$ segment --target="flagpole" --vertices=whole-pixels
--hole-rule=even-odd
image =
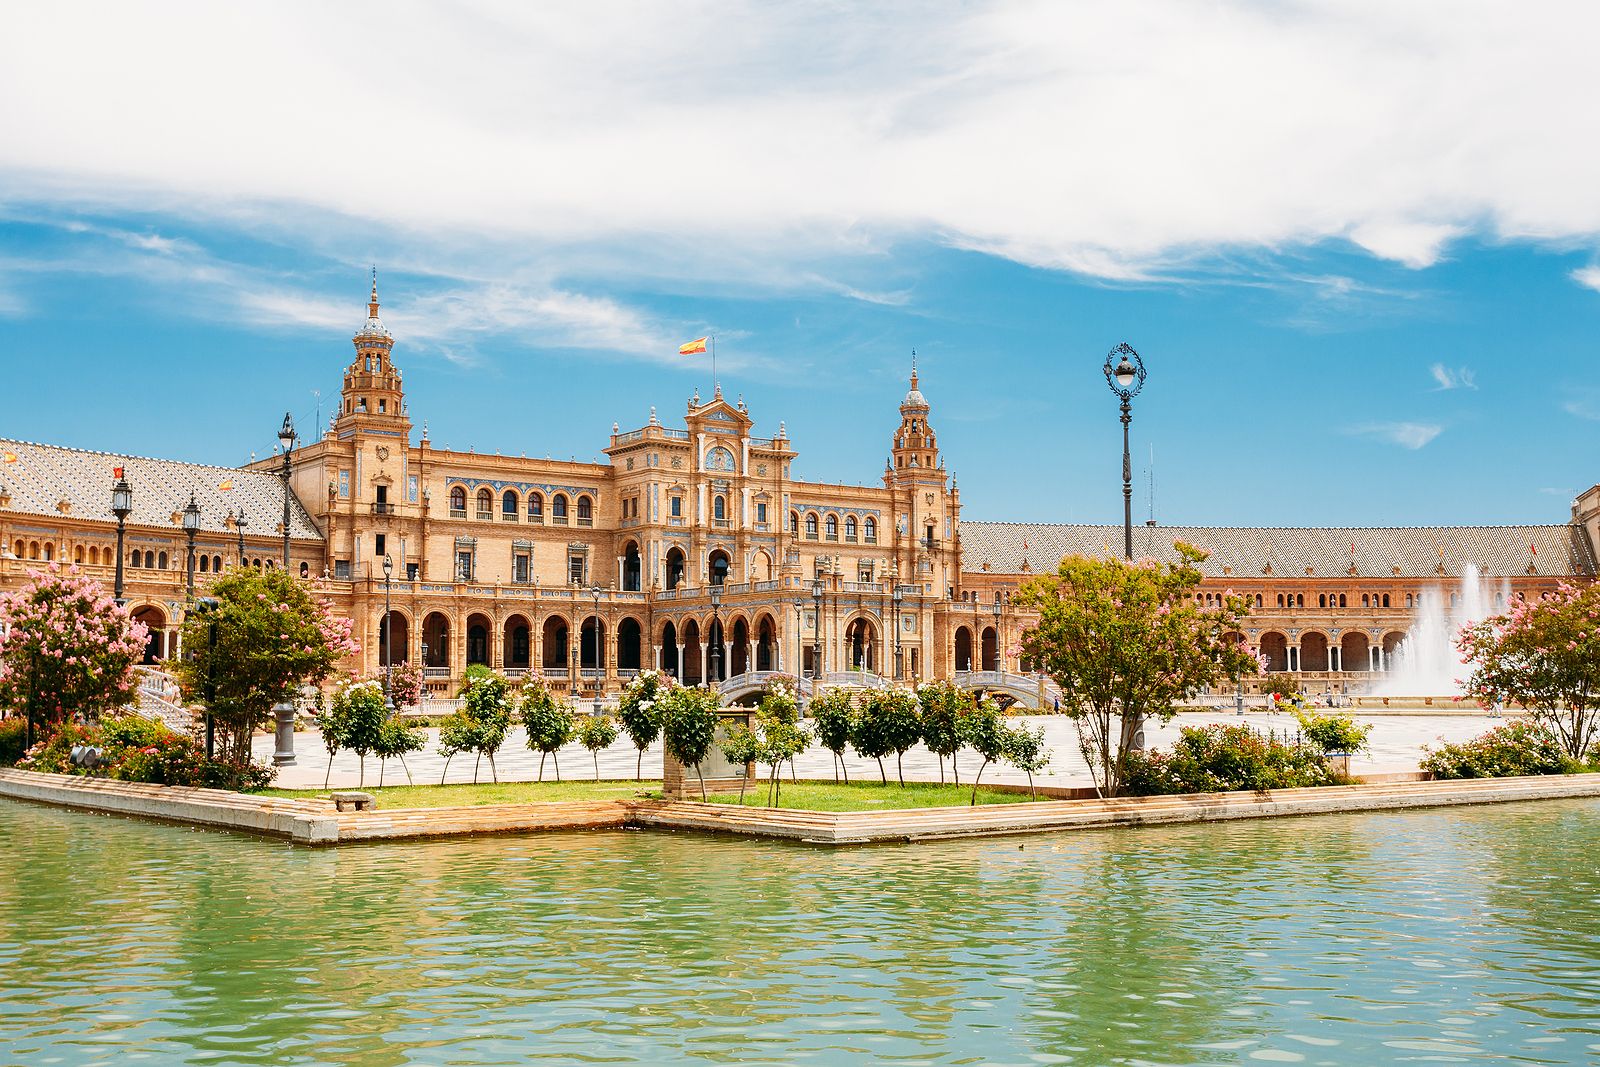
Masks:
[[[717,379],[716,364],[715,339],[714,333],[710,338],[711,344],[711,357],[713,374],[714,394],[719,390],[720,384]]]

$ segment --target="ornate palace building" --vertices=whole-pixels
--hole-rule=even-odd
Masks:
[[[191,499],[197,589],[230,566],[281,566],[287,541],[291,571],[319,578],[353,620],[365,651],[349,669],[373,673],[383,662],[421,662],[431,691],[452,694],[467,664],[485,664],[516,678],[534,672],[577,699],[606,699],[639,669],[657,666],[688,682],[722,680],[730,693],[757,688],[768,671],[841,676],[854,671],[905,679],[962,676],[1031,702],[1045,692],[1015,653],[1028,619],[1010,607],[1017,584],[1069,554],[1112,555],[1121,542],[1121,527],[963,521],[956,481],[947,473],[916,372],[888,430],[889,455],[878,487],[796,481],[790,470],[797,453],[781,421],[774,437],[755,436],[751,412],[720,395],[690,397],[679,426],[657,418],[626,432],[614,424],[603,463],[573,463],[437,449],[414,426],[374,286],[334,417],[320,438],[240,470],[0,440],[0,589],[16,588],[43,560],[70,561],[111,583],[119,552],[110,489],[120,467],[135,500],[121,539],[125,596],[152,629],[149,659],[171,656],[187,598],[190,535],[182,524]],[[1138,528],[1139,553],[1169,557],[1174,539],[1209,549],[1204,599],[1236,591],[1254,605],[1246,639],[1265,653],[1272,671],[1295,671],[1312,690],[1346,692],[1382,676],[1425,589],[1451,590],[1470,564],[1482,574],[1492,597],[1536,595],[1562,580],[1593,577],[1600,516],[1600,485],[1579,497],[1569,523],[1536,526],[1369,529]]]

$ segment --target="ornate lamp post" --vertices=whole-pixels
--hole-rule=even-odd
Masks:
[[[283,461],[281,471],[284,494],[282,519],[283,533],[283,558],[282,562],[285,573],[289,573],[290,563],[290,489],[291,455],[297,436],[290,413],[286,412],[278,437],[282,450]]]
[[[601,633],[600,610],[601,588],[597,581],[591,591],[594,599],[595,621],[594,637],[595,647],[595,662],[597,670],[601,670],[602,653],[601,648]],[[596,681],[592,710],[594,717],[599,717],[601,713],[601,699],[604,673]]]
[[[801,602],[797,600],[794,605],[796,613],[796,654],[793,667],[796,679],[796,697],[798,709],[798,713],[801,718],[805,718],[805,706],[800,689],[800,683],[804,675],[802,668],[804,642],[802,630],[803,624],[803,607]]]
[[[1121,343],[1108,353],[1103,369],[1109,387],[1119,397],[1124,444],[1122,468],[1125,521],[1125,559],[1132,561],[1133,555],[1131,512],[1131,460],[1129,448],[1129,428],[1131,421],[1131,399],[1141,390],[1147,374],[1139,354],[1126,343]]]
[[[721,661],[722,637],[720,626],[720,615],[721,583],[713,583],[710,590],[713,613],[712,625],[708,636],[713,638],[710,651],[711,671],[711,682],[721,681]]]
[[[995,634],[996,654],[995,668],[997,672],[1004,673],[1004,662],[1002,656],[1002,594],[1001,590],[996,590],[994,598],[993,609]]]
[[[194,602],[196,559],[196,538],[200,523],[201,515],[193,491],[191,499],[182,514],[182,526],[187,539],[187,597],[190,604]]]
[[[238,552],[239,564],[242,569],[246,565],[244,537],[244,528],[248,524],[242,510],[235,516],[235,525],[238,543]]]
[[[385,708],[392,715],[395,709],[392,694],[392,649],[390,603],[393,564],[391,556],[386,553],[382,564],[385,586],[385,611],[383,621],[383,643]]]
[[[812,675],[813,679],[813,694],[817,683],[820,679],[822,671],[821,613],[823,593],[823,580],[819,577],[815,577],[813,582],[814,618],[814,658]]]
[[[132,510],[132,492],[124,476],[124,468],[118,466],[114,471],[116,478],[112,491],[112,510],[117,520],[117,554],[114,587],[114,597],[120,605],[124,601],[124,555],[125,523]]]
[[[894,676],[897,681],[902,678],[902,651],[900,639],[900,613],[903,596],[903,591],[896,577],[893,583],[892,600],[893,609],[892,622],[894,637]]]

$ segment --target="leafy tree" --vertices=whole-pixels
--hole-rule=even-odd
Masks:
[[[405,753],[421,751],[426,745],[425,734],[420,730],[408,728],[397,714],[384,722],[373,750],[380,759],[380,789],[383,785],[384,769],[388,758],[399,758],[410,784],[415,784],[405,760]]]
[[[591,716],[586,718],[578,730],[578,739],[583,746],[590,751],[594,764],[596,782],[600,777],[598,763],[598,752],[609,747],[617,740],[619,733],[616,721],[608,716]]]
[[[924,683],[917,691],[921,712],[923,742],[939,759],[941,786],[944,780],[944,759],[949,758],[955,783],[959,785],[959,774],[956,762],[957,754],[964,744],[967,721],[976,705],[973,693],[945,680]]]
[[[967,719],[966,741],[983,759],[973,781],[971,805],[975,806],[977,793],[982,773],[991,762],[1005,759],[1012,750],[1012,733],[1002,720],[1001,712],[992,701],[985,697],[979,700]]]
[[[684,766],[694,766],[699,779],[702,801],[706,797],[702,764],[713,743],[719,720],[720,695],[711,687],[675,687],[660,699],[664,706],[661,726],[665,749]]]
[[[1368,737],[1372,729],[1372,724],[1357,724],[1349,715],[1335,714],[1323,715],[1311,710],[1296,708],[1295,715],[1304,738],[1323,753],[1341,753],[1353,755],[1368,747]]]
[[[652,670],[646,670],[637,675],[624,689],[619,700],[618,719],[637,750],[636,778],[642,779],[642,756],[644,751],[660,737],[663,711],[660,702],[664,694],[674,687],[669,677]]]
[[[882,757],[892,752],[896,755],[899,784],[904,786],[903,753],[922,739],[922,724],[918,699],[911,690],[900,687],[873,690],[867,695],[857,727],[858,740],[856,746],[861,753],[878,759],[884,785],[887,777],[883,772]]]
[[[331,777],[331,766],[335,756],[344,746],[344,718],[341,710],[335,703],[327,701],[322,691],[317,690],[316,703],[309,716],[312,723],[317,729],[328,754],[328,762],[325,772],[325,789],[329,788]]]
[[[338,690],[333,701],[336,716],[340,722],[340,746],[358,753],[360,772],[359,784],[364,785],[364,763],[366,755],[380,746],[382,732],[389,716],[385,707],[383,690],[380,681],[349,681]]]
[[[331,602],[313,596],[311,585],[282,571],[241,568],[218,577],[210,589],[217,606],[210,612],[190,612],[182,626],[185,659],[176,668],[187,694],[194,699],[207,695],[218,733],[219,750],[230,763],[249,763],[252,732],[266,722],[274,704],[291,699],[303,685],[323,681],[341,658],[360,651],[351,636],[352,620],[335,615]],[[209,641],[211,624],[216,628],[216,643]]]
[[[440,751],[446,758],[441,785],[453,755],[466,751],[473,751],[478,755],[474,767],[474,784],[478,777],[478,768],[484,755],[488,757],[494,781],[498,781],[494,757],[503,744],[511,723],[511,702],[507,693],[507,683],[500,675],[491,672],[486,676],[480,675],[465,686],[462,706],[443,722],[440,734]]]
[[[1260,672],[1260,656],[1227,635],[1240,629],[1247,610],[1244,599],[1226,591],[1219,606],[1205,606],[1193,597],[1203,578],[1198,566],[1208,555],[1201,550],[1177,541],[1178,562],[1167,566],[1146,558],[1135,563],[1073,556],[1063,559],[1056,572],[1025,581],[1015,603],[1038,612],[1040,621],[1024,635],[1024,652],[1056,681],[1063,693],[1063,711],[1072,718],[1098,793],[1115,797],[1120,791],[1124,762],[1147,718],[1170,721],[1181,698],[1200,687]]]
[[[1553,735],[1570,758],[1581,761],[1596,743],[1600,712],[1600,583],[1579,587],[1563,582],[1556,590],[1535,601],[1512,600],[1506,612],[1464,629],[1458,637],[1458,649],[1474,667],[1464,686],[1466,694],[1487,707],[1516,703],[1526,709],[1533,721]]]
[[[1005,741],[1005,759],[1026,773],[1032,798],[1037,800],[1037,793],[1033,778],[1034,774],[1043,770],[1050,763],[1051,755],[1044,745],[1045,730],[1042,726],[1029,728],[1025,723],[1009,729]]]
[[[528,748],[541,754],[538,778],[541,782],[545,757],[557,753],[559,749],[573,739],[576,729],[575,715],[571,706],[560,701],[539,681],[529,681],[522,689],[521,718],[526,731]],[[560,782],[559,757],[555,754],[556,779]]]
[[[718,744],[726,759],[732,764],[741,768],[739,802],[743,802],[748,781],[748,764],[761,762],[763,751],[762,739],[757,733],[741,722],[731,727],[723,741]]]
[[[843,755],[856,730],[857,715],[850,690],[840,688],[831,688],[814,697],[809,708],[817,740],[833,754],[837,782],[841,767],[844,773],[844,781],[848,784],[848,770],[844,763]]]
[[[855,721],[850,740],[857,754],[865,758],[878,760],[882,785],[888,783],[882,759],[894,751],[890,733],[881,714],[881,706],[876,709],[869,698],[863,701]]]
[[[795,691],[781,678],[774,678],[759,702],[758,711],[760,716],[795,727],[799,720],[799,707]],[[803,753],[809,746],[811,738],[808,732],[800,730],[797,735],[804,740],[786,758],[790,765],[792,782],[797,779],[793,761],[795,756]]]
[[[31,572],[26,586],[0,598],[0,707],[8,707],[25,716],[30,734],[36,724],[56,725],[76,713],[93,720],[102,711],[128,703],[135,691],[133,668],[142,656],[148,632],[96,582],[52,563],[47,570]]]

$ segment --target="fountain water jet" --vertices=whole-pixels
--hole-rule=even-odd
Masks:
[[[1461,682],[1470,671],[1455,645],[1456,637],[1462,629],[1489,616],[1494,609],[1487,596],[1477,564],[1469,564],[1463,573],[1454,604],[1447,604],[1443,592],[1436,587],[1423,590],[1405,639],[1396,647],[1389,670],[1383,679],[1373,684],[1369,692],[1375,696],[1459,696],[1462,691]]]

